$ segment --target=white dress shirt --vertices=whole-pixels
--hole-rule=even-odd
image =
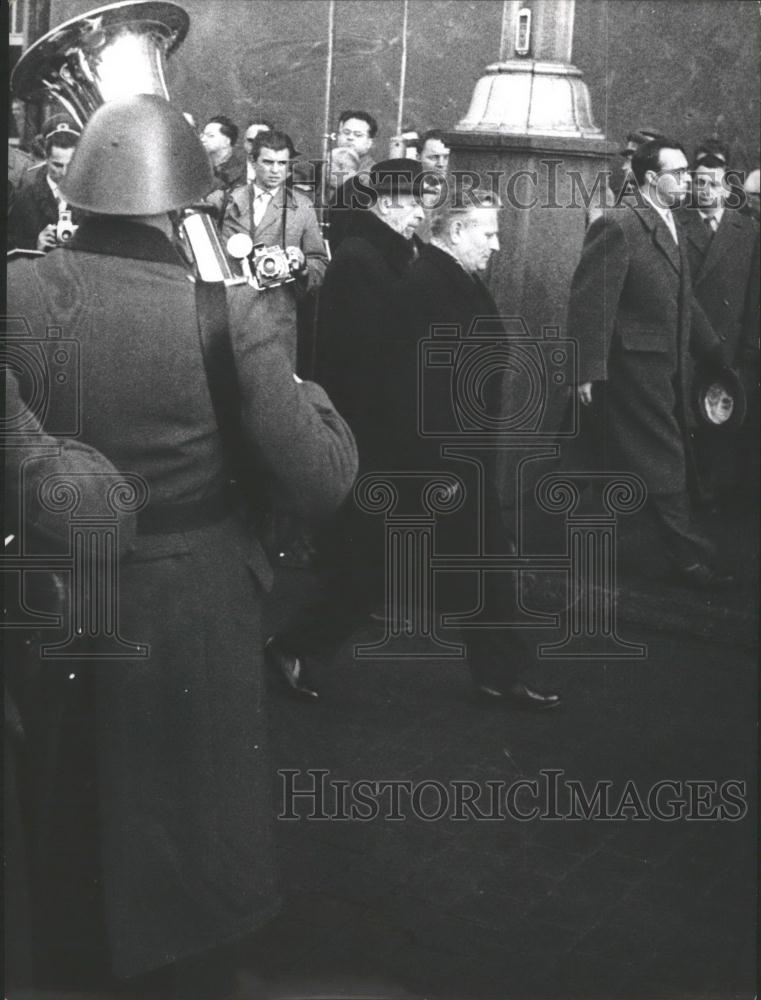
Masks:
[[[255,229],[260,223],[275,192],[269,191],[261,188],[254,183],[252,186],[253,194],[253,225]]]
[[[671,210],[660,206],[650,199],[644,191],[642,191],[643,197],[653,208],[663,220],[676,244],[678,245],[679,242],[676,227]]]

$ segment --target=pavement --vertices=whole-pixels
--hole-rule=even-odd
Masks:
[[[647,576],[622,576],[619,589],[620,637],[648,647],[644,659],[556,659],[539,662],[531,680],[564,696],[561,709],[538,715],[484,709],[472,701],[465,667],[457,661],[355,661],[352,645],[379,638],[380,626],[367,625],[320,674],[323,699],[317,706],[278,699],[273,704],[273,759],[278,769],[296,772],[275,781],[280,811],[301,817],[279,820],[277,833],[286,908],[250,959],[274,982],[303,984],[304,996],[322,996],[323,983],[333,984],[336,997],[358,997],[381,982],[377,997],[518,1000],[537,998],[728,1000],[755,995],[757,681],[755,656],[748,641],[756,608],[750,588],[738,588],[727,601],[645,583]],[[403,819],[388,818],[391,793],[379,794],[379,816],[343,820],[335,782],[361,782],[399,782]],[[515,808],[489,819],[489,788],[516,788]],[[588,803],[607,782],[609,808],[586,817],[570,790],[583,787]],[[480,807],[457,816],[456,783],[477,787]],[[324,787],[321,809],[308,795],[289,803],[287,789]],[[656,803],[682,796],[681,817],[670,819]],[[731,800],[734,788],[744,804],[721,810],[722,787]],[[304,584],[282,573],[281,592]],[[546,817],[521,818],[539,801]],[[557,788],[557,807],[546,806],[552,787]],[[729,621],[744,623],[735,642]],[[688,620],[701,625],[696,635],[684,627]]]
[[[472,699],[466,668],[457,659],[355,659],[354,645],[380,639],[383,626],[368,622],[317,675],[322,695],[319,703],[301,703],[272,692],[271,755],[283,910],[242,952],[241,998],[253,1000],[545,1000],[749,1000],[755,993],[758,709],[756,660],[758,543],[756,515],[747,514],[718,524],[719,548],[737,571],[739,585],[729,593],[701,594],[667,584],[656,561],[634,567],[628,556],[648,548],[636,531],[623,540],[616,599],[619,637],[647,648],[642,658],[540,658],[529,680],[564,697],[560,709],[538,714],[483,708]],[[273,629],[318,586],[311,572],[280,569],[268,617]],[[526,601],[562,612],[568,603],[556,575],[539,572],[526,587]],[[528,633],[536,643],[563,635],[563,613],[555,629]],[[35,993],[27,1000],[63,999],[63,994]]]

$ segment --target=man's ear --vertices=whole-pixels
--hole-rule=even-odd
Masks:
[[[463,227],[463,223],[462,219],[456,218],[451,220],[449,226],[449,233],[451,244],[456,245],[459,241]]]

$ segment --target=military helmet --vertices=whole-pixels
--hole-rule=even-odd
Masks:
[[[86,126],[65,178],[60,185],[61,194],[71,205],[96,214],[128,216],[154,215],[187,206],[199,201],[212,189],[214,182],[208,158],[197,136],[185,118],[162,97],[154,94],[142,94],[107,102],[96,110]]]

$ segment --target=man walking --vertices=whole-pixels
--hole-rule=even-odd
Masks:
[[[759,386],[759,227],[752,218],[728,206],[730,190],[727,180],[728,149],[714,140],[707,140],[696,149],[692,171],[692,194],[689,205],[677,213],[687,238],[687,251],[694,294],[723,345],[728,361],[741,378],[749,405],[749,414],[742,426],[720,428],[703,425],[696,430],[696,455],[702,488],[708,502],[753,502],[758,480],[756,455],[758,443],[757,422]]]
[[[436,326],[450,329],[460,348],[467,350],[467,341],[478,321],[477,335],[505,333],[498,308],[482,279],[494,254],[499,251],[498,220],[499,202],[494,194],[481,189],[468,192],[467,202],[458,206],[449,200],[432,212],[430,243],[421,248],[420,253],[400,282],[399,293],[402,310],[401,335],[393,345],[394,364],[386,387],[392,402],[392,445],[398,466],[423,473],[451,470],[452,462],[441,457],[441,440],[421,437],[418,431],[419,394],[418,367],[419,345]],[[530,665],[530,655],[520,629],[483,626],[461,630],[476,695],[488,703],[523,709],[550,709],[561,703],[558,694],[538,692],[520,679]],[[461,509],[445,520],[448,544],[464,555],[482,533],[487,553],[496,555],[507,539],[500,512],[494,453],[486,450],[480,462],[479,478],[483,496],[473,484],[467,489]],[[513,573],[489,572],[485,599],[499,621],[517,605]],[[433,426],[446,425],[447,413],[458,404],[450,384],[442,392],[425,394],[425,419]],[[466,574],[456,574],[452,580],[458,613],[466,613],[473,603]],[[486,409],[497,420],[503,406],[496,376],[486,388]]]
[[[583,406],[593,407],[606,467],[638,473],[647,487],[649,507],[655,516],[671,561],[673,576],[682,584],[703,588],[726,582],[711,563],[710,546],[692,524],[688,490],[694,483],[694,468],[689,446],[690,354],[718,367],[725,363],[721,344],[693,296],[689,276],[686,241],[671,212],[681,203],[688,189],[688,163],[681,144],[664,137],[646,142],[633,153],[631,168],[637,186],[638,204],[608,210],[588,229],[579,265],[573,277],[568,316],[568,335],[579,344],[580,377],[577,392]]]
[[[424,215],[415,192],[415,180],[421,168],[417,161],[392,158],[373,167],[364,194],[371,206],[353,211],[350,229],[328,266],[320,296],[317,329],[317,379],[335,398],[335,404],[355,434],[362,472],[387,468],[389,399],[385,391],[390,339],[397,322],[396,286],[416,254],[412,238]],[[319,696],[315,683],[308,675],[307,660],[329,659],[340,645],[383,599],[383,530],[377,519],[358,509],[350,498],[324,531],[318,545],[327,569],[323,597],[303,610],[267,643],[271,664],[292,692],[308,699]]]

